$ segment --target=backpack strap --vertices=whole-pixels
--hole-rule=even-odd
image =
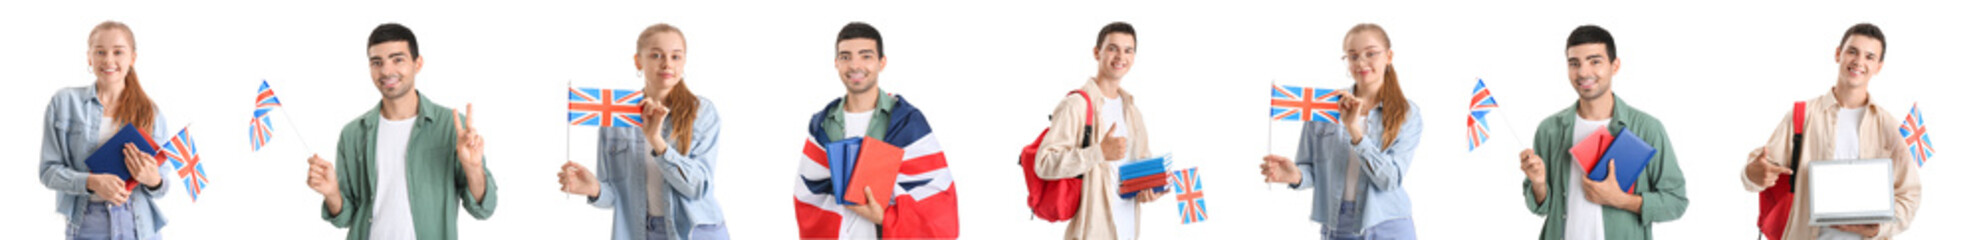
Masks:
[[[1794,171],[1799,169],[1806,124],[1805,125],[1807,101],[1799,101],[1795,103],[1793,110],[1793,119],[1794,133],[1792,137],[1792,147],[1787,166],[1793,171],[1790,175],[1791,179],[1788,190],[1795,192],[1795,181],[1797,173]]]
[[[1080,95],[1086,106],[1086,113],[1084,116],[1084,123],[1080,142],[1082,148],[1086,148],[1092,145],[1092,141],[1096,118],[1093,114],[1095,110],[1095,107],[1090,99],[1088,94],[1084,90],[1080,90],[1076,90],[1070,91],[1069,95]]]

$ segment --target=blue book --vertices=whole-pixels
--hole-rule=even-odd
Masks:
[[[1124,164],[1118,168],[1119,179],[1126,180],[1138,177],[1151,175],[1166,172],[1170,159],[1170,155],[1166,154],[1161,156],[1147,159],[1137,160]]]
[[[849,181],[852,177],[853,167],[857,160],[860,146],[862,142],[863,138],[851,138],[844,140],[826,143],[821,147],[827,151],[828,161],[828,166],[831,173],[830,180],[833,185],[833,192],[836,196],[846,192]],[[852,205],[852,203],[844,200],[840,197],[835,197],[841,205]]]
[[[125,143],[134,143],[139,150],[148,154],[157,154],[149,138],[136,129],[134,125],[126,124],[113,136],[90,155],[86,160],[86,164],[92,173],[112,174],[128,181],[133,179],[126,164],[126,160],[123,152]]]
[[[1619,184],[1619,189],[1632,193],[1636,192],[1634,185],[1637,179],[1658,151],[1628,129],[1623,129],[1612,142],[1588,176],[1591,180],[1602,181],[1609,173],[1608,167],[1614,160],[1619,174],[1615,181]]]

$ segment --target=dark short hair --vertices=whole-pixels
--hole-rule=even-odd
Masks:
[[[1858,35],[1869,37],[1879,41],[1881,45],[1880,60],[1883,61],[1886,56],[1887,41],[1881,29],[1877,26],[1870,23],[1860,23],[1852,26],[1848,29],[1842,37],[1839,44],[1842,47],[1851,36]]]
[[[1136,42],[1136,33],[1134,27],[1127,23],[1118,21],[1110,23],[1104,26],[1097,35],[1095,47],[1100,49],[1107,35],[1114,33],[1122,33],[1130,35],[1133,43]]]
[[[1595,25],[1584,25],[1575,29],[1570,35],[1567,40],[1566,49],[1580,45],[1596,43],[1605,45],[1606,53],[1608,58],[1614,61],[1618,58],[1616,51],[1616,45],[1612,36],[1607,30]]]
[[[410,29],[403,25],[396,23],[386,23],[378,26],[373,30],[368,40],[368,48],[374,46],[388,42],[399,41],[403,41],[407,43],[411,56],[417,58],[420,56],[418,44],[414,34]]]
[[[866,23],[857,21],[846,24],[840,31],[836,39],[836,44],[842,41],[853,39],[859,39],[863,38],[875,41],[877,56],[885,57],[885,51],[883,51],[883,40],[877,29]]]

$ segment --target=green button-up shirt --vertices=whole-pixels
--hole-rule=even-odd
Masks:
[[[873,116],[868,123],[867,132],[862,135],[881,139],[886,133],[890,124],[890,118],[896,102],[896,98],[877,88],[878,94],[873,112]],[[844,97],[835,108],[836,110],[828,112],[826,118],[821,122],[820,126],[830,141],[837,141],[845,139],[845,125],[846,101]]]
[[[1685,191],[1685,179],[1677,162],[1675,153],[1661,122],[1652,116],[1631,107],[1614,95],[1614,106],[1608,130],[1615,134],[1627,128],[1655,148],[1657,152],[1634,184],[1643,200],[1639,214],[1607,206],[1602,208],[1602,219],[1606,239],[1652,239],[1650,230],[1652,223],[1675,220],[1683,215],[1689,203]],[[1586,177],[1576,174],[1578,165],[1568,151],[1575,143],[1573,133],[1577,118],[1577,106],[1573,105],[1541,122],[1535,131],[1533,148],[1546,162],[1548,191],[1545,200],[1536,201],[1529,180],[1523,180],[1522,191],[1527,208],[1534,214],[1548,216],[1539,239],[1563,239],[1566,208],[1566,193],[1570,182]]]
[[[455,116],[452,109],[436,104],[416,92],[418,97],[417,116],[406,150],[406,174],[407,192],[416,234],[419,239],[456,239],[457,204],[476,219],[487,219],[492,215],[497,203],[497,188],[493,175],[485,175],[485,191],[483,199],[475,199],[467,186],[466,173],[459,162],[455,149],[457,137],[453,122]],[[332,215],[326,205],[323,209],[322,218],[338,228],[349,228],[346,239],[359,240],[368,238],[377,188],[378,172],[375,156],[380,115],[378,106],[344,126],[338,143],[335,166],[344,203],[339,215]],[[490,174],[485,166],[474,174]]]

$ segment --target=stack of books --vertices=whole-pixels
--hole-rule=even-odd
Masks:
[[[1118,168],[1121,182],[1119,195],[1123,198],[1132,198],[1139,192],[1145,190],[1151,190],[1155,192],[1167,192],[1165,186],[1169,185],[1170,174],[1168,168],[1171,156],[1167,154],[1159,157],[1128,162]]]
[[[853,205],[868,204],[862,190],[871,190],[877,201],[885,201],[892,200],[895,181],[898,174],[904,151],[900,148],[880,140],[868,137],[826,143],[822,146],[827,152],[829,169],[832,173],[830,178],[834,187],[834,191],[841,198],[837,201],[843,205]]]

